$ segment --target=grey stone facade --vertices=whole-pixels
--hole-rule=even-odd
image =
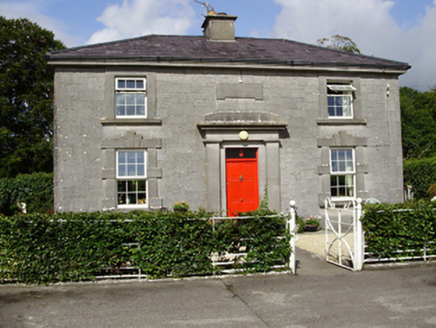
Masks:
[[[356,197],[374,197],[384,202],[402,202],[403,192],[400,110],[398,92],[398,76],[407,70],[407,66],[384,69],[375,64],[371,67],[347,65],[316,65],[298,66],[249,62],[227,63],[219,61],[206,61],[154,60],[142,61],[125,57],[97,59],[89,55],[75,58],[68,52],[49,55],[49,62],[55,66],[55,211],[97,211],[117,207],[116,190],[116,151],[122,149],[144,149],[147,153],[147,209],[172,208],[174,202],[186,200],[193,210],[202,207],[215,212],[226,211],[225,149],[229,147],[254,147],[258,149],[258,187],[261,200],[267,187],[270,207],[277,210],[286,210],[291,199],[296,200],[300,215],[319,214],[324,198],[330,196],[330,167],[329,150],[333,147],[349,147],[354,149],[356,169]],[[131,78],[145,78],[147,86],[147,118],[120,119],[115,117],[115,81],[116,77]],[[331,119],[327,113],[327,81],[349,81],[356,89],[353,98],[354,116],[350,119]],[[248,132],[248,138],[244,140],[239,136],[241,131]]]

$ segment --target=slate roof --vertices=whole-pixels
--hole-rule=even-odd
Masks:
[[[411,67],[406,63],[344,52],[284,39],[236,38],[234,42],[225,42],[209,41],[203,36],[184,36],[151,35],[131,39],[73,48],[52,52],[46,58],[55,64],[59,61],[121,61],[179,62],[224,63],[240,63],[263,64],[297,66],[335,66],[385,69],[390,70],[406,70]]]

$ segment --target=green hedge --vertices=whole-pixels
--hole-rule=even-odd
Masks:
[[[383,258],[402,257],[396,251],[400,250],[419,249],[425,244],[432,249],[431,253],[436,255],[436,217],[436,202],[416,202],[412,204],[381,204],[365,205],[363,218],[361,218],[363,230],[365,231],[365,242],[367,246],[366,251],[372,253],[374,257]],[[411,254],[402,256],[418,255],[418,252]]]
[[[427,192],[431,185],[436,182],[436,156],[431,158],[419,159],[415,159],[405,160],[403,164],[404,176],[404,180],[405,184],[411,185],[413,189],[415,199],[427,199],[428,197]]]
[[[93,280],[99,275],[114,274],[120,273],[120,269],[127,264],[141,269],[148,278],[179,277],[219,274],[221,269],[212,266],[211,254],[224,254],[244,245],[247,253],[246,261],[236,261],[232,268],[255,272],[270,271],[273,265],[286,264],[291,252],[289,242],[291,237],[285,230],[285,217],[266,218],[255,212],[251,220],[224,220],[212,222],[205,212],[169,213],[138,212],[124,213],[62,213],[54,215],[40,214],[17,215],[10,217],[0,216],[0,282],[15,281],[26,283],[51,283],[61,281],[70,281]],[[126,243],[138,243],[139,247],[129,247]]]
[[[53,207],[53,173],[35,173],[28,175],[19,175],[15,178],[6,178],[0,179],[0,213],[9,216],[21,211],[20,210],[17,203],[26,203],[26,209],[27,213],[43,213],[51,211]]]

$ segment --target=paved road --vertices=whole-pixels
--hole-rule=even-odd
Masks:
[[[26,286],[6,285],[0,286],[0,327],[213,327],[397,327],[436,327],[436,265],[383,270],[367,270],[355,273],[333,266],[298,249],[299,267],[298,275],[263,275],[217,279],[201,279],[177,281],[141,282],[136,281],[75,284],[61,284],[49,286]]]

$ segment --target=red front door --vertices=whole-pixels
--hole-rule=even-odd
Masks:
[[[243,212],[255,210],[258,208],[259,204],[258,171],[257,152],[257,148],[226,148],[226,175],[227,197],[227,212],[228,216],[235,216],[239,212]]]

